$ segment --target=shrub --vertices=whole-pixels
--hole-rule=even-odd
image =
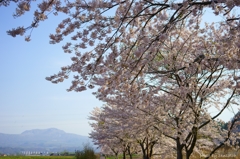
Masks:
[[[97,159],[97,156],[96,156],[93,148],[88,144],[86,144],[85,146],[84,144],[83,150],[79,151],[80,150],[75,151],[75,155],[76,159]]]

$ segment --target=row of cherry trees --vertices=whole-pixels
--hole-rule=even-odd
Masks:
[[[161,155],[163,156],[174,155],[181,159],[185,154],[188,159],[194,151],[200,155],[203,149],[211,149],[209,156],[222,146],[230,142],[234,143],[237,137],[234,133],[234,125],[236,126],[237,116],[229,125],[228,130],[223,130],[217,119],[221,113],[228,108],[238,104],[239,100],[239,76],[239,63],[237,59],[233,60],[229,54],[238,54],[239,49],[233,45],[229,47],[226,47],[229,42],[222,38],[223,31],[220,25],[217,31],[212,24],[211,37],[201,33],[199,30],[189,28],[183,23],[175,28],[175,32],[173,32],[160,43],[161,47],[146,68],[144,74],[140,75],[135,79],[135,75],[130,76],[131,80],[135,80],[133,83],[121,82],[117,88],[109,90],[107,88],[101,87],[96,95],[100,99],[107,103],[103,108],[94,110],[90,119],[95,121],[92,125],[94,130],[90,135],[95,140],[98,145],[109,148],[113,147],[124,154],[131,148],[135,150],[137,146],[142,150],[143,158],[148,159],[155,155]],[[129,58],[135,59],[134,51],[141,47],[141,43],[129,54]],[[208,109],[216,110],[216,114],[210,114]],[[205,28],[200,30],[205,33]],[[104,93],[108,91],[111,93]]]
[[[72,64],[62,67],[60,72],[45,79],[57,84],[71,77],[72,83],[68,90],[79,92],[98,86],[98,90],[93,95],[107,104],[101,108],[96,108],[92,113],[91,117],[93,130],[91,136],[104,151],[110,150],[116,155],[120,153],[131,155],[140,149],[145,159],[149,159],[154,155],[172,155],[179,159],[185,155],[187,159],[191,156],[193,152],[200,153],[201,149],[211,149],[210,156],[222,146],[226,144],[233,144],[236,139],[235,129],[238,124],[236,116],[228,126],[228,130],[220,129],[217,119],[225,111],[230,108],[237,108],[239,104],[240,78],[239,70],[240,64],[240,16],[238,12],[240,1],[236,0],[97,0],[81,0],[66,1],[54,0],[46,0],[38,4],[38,8],[34,13],[34,20],[29,26],[12,29],[7,32],[10,36],[27,35],[25,39],[29,42],[31,33],[26,32],[35,28],[43,21],[47,20],[50,13],[57,15],[65,14],[68,16],[56,27],[56,33],[50,35],[50,43],[55,44],[63,41],[66,36],[72,37],[63,47],[64,52],[72,54]],[[0,0],[0,6],[8,6],[12,1],[18,4],[14,17],[21,16],[30,9],[34,2],[30,0]],[[217,19],[221,18],[218,22],[210,24],[206,23],[206,14]],[[217,113],[209,113],[212,109]]]

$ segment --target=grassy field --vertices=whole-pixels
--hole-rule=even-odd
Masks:
[[[142,159],[142,155],[133,155],[133,159]],[[106,159],[115,159],[115,157],[113,156],[111,157],[106,157]],[[130,158],[127,154],[126,157],[126,159],[129,159]],[[122,159],[122,157],[123,156],[119,155],[119,159]]]
[[[75,157],[73,156],[0,156],[1,159],[75,159]]]
[[[240,149],[234,149],[223,147],[209,159],[240,159]],[[0,156],[0,159],[76,159],[75,156]],[[202,159],[206,157],[206,154],[208,154],[208,151],[206,150],[204,150],[201,155],[199,154],[193,154],[191,157],[191,159]],[[142,155],[135,155],[134,154],[133,159],[142,159]],[[160,156],[156,156],[156,157],[152,159],[161,159],[161,157]],[[115,157],[111,156],[113,157],[107,157],[107,159],[115,159]],[[97,158],[98,159],[100,158],[100,155],[98,153]],[[123,156],[119,155],[119,159],[123,158],[121,157]],[[166,158],[169,159],[175,159],[173,158]],[[127,159],[129,159],[129,156],[127,156]],[[182,158],[185,159],[185,156]]]

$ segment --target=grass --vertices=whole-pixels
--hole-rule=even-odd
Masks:
[[[223,147],[221,148],[212,155],[213,156],[209,158],[211,159],[240,159],[240,150],[236,149],[234,149],[227,147]],[[190,158],[191,159],[205,159],[210,152],[209,150],[202,150],[201,154],[193,153]],[[183,159],[187,158],[184,155],[183,154]],[[166,158],[169,159],[175,159],[173,158]],[[159,159],[158,157],[157,159]]]
[[[240,148],[239,150],[235,149],[235,150],[230,148],[224,147],[223,147],[213,155],[214,156],[209,159],[240,159]],[[0,156],[0,159],[76,159],[75,156]],[[193,154],[191,157],[191,159],[204,159],[202,158],[207,157],[203,155],[209,154],[208,153],[208,150],[204,150],[202,153],[202,156],[198,154]],[[133,159],[142,159],[142,155],[135,155],[134,154]],[[109,157],[106,158],[108,159],[115,159],[115,157],[113,156]],[[159,155],[158,157],[153,158],[155,159],[160,159]],[[123,158],[121,157],[123,156],[119,155],[119,159]],[[99,159],[100,157],[98,154],[97,157]],[[129,159],[129,157],[127,154],[127,159]],[[167,158],[170,159],[175,159],[173,158]],[[185,156],[182,158],[185,159]]]
[[[221,148],[214,154],[213,155],[213,156],[209,158],[212,159],[240,159],[240,149],[238,150],[239,149],[234,149],[226,147],[223,147]],[[203,150],[201,154],[199,154],[193,153],[190,158],[191,159],[203,159],[209,154],[209,150]],[[135,159],[142,159],[142,155],[136,155],[132,158]],[[161,159],[161,157],[160,156],[157,156],[153,157],[153,159]],[[108,159],[115,159],[115,157],[113,156],[109,157],[106,158]],[[122,159],[122,157],[123,156],[119,155],[119,159]],[[176,157],[174,158],[169,158],[171,157],[167,158],[168,159],[176,159]],[[185,157],[183,154],[183,159],[185,159]],[[129,159],[129,156],[128,156],[125,158]]]
[[[0,159],[2,158],[5,159],[75,159],[75,157],[73,156],[0,156]]]
[[[134,159],[142,159],[142,155],[141,154],[139,155],[134,154],[132,157]],[[106,157],[106,159],[115,159],[115,156],[109,156],[111,157]],[[118,158],[121,159],[123,158],[122,155],[119,155]],[[130,158],[129,155],[126,155],[126,159],[129,159]]]

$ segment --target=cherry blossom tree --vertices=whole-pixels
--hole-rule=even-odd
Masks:
[[[95,122],[90,123],[94,130],[90,133],[90,137],[96,142],[94,143],[98,145],[101,147],[107,146],[114,154],[117,159],[119,153],[123,154],[123,158],[125,159],[127,152],[131,159],[132,158],[132,154],[137,152],[137,147],[131,136],[128,131],[127,132],[125,127],[129,124],[127,123],[122,122],[123,118],[116,118],[115,115],[111,114],[112,113],[116,113],[109,109],[109,106],[104,106],[102,111],[96,113],[96,110],[101,110],[97,108],[96,107],[93,111],[89,119]],[[101,116],[100,118],[98,117]]]
[[[107,155],[114,154],[114,155],[117,159],[120,151],[121,143],[119,139],[115,137],[115,132],[108,124],[105,117],[99,108],[94,108],[94,109],[91,113],[91,115],[89,119],[94,121],[96,121],[90,124],[93,128],[94,132],[93,130],[90,134],[91,139],[92,138],[94,143],[100,147],[101,147],[102,154],[103,153]]]
[[[120,105],[120,109],[122,105],[130,105],[135,106],[140,103],[145,107],[153,101],[158,109],[158,113],[152,114],[153,112],[136,106],[144,112],[153,116],[153,121],[157,120],[161,123],[160,128],[154,127],[166,136],[176,142],[177,158],[182,158],[182,151],[185,150],[186,159],[190,157],[196,147],[201,147],[197,140],[201,136],[206,136],[212,139],[208,145],[216,146],[214,152],[228,141],[229,143],[231,135],[235,138],[235,135],[230,133],[234,127],[235,121],[231,123],[228,132],[220,131],[217,119],[222,112],[232,105],[237,104],[235,100],[239,98],[238,86],[239,62],[237,58],[235,59],[227,54],[238,54],[238,48],[233,45],[230,51],[225,48],[218,50],[217,47],[226,46],[225,43],[232,44],[223,39],[219,39],[223,31],[220,26],[220,30],[215,30],[214,25],[210,26],[213,32],[211,35],[216,34],[214,39],[198,32],[193,30],[186,30],[184,24],[177,29],[183,34],[173,34],[164,40],[164,45],[158,53],[159,58],[153,60],[148,66],[147,75],[135,79],[139,85],[133,85],[136,83],[120,83],[118,89],[108,91],[114,96],[106,97],[105,89],[100,88],[97,94],[97,97],[109,103]],[[208,110],[212,107],[216,108],[219,112],[214,115],[210,115]],[[166,126],[172,125],[172,135],[168,129],[161,129]],[[207,133],[206,128],[212,127],[212,134]],[[145,87],[150,89],[142,92],[146,92],[142,94],[139,92]],[[207,143],[204,138],[198,141]],[[220,41],[215,45],[212,41]],[[132,80],[135,78],[133,74]],[[217,144],[216,139],[219,140]],[[154,111],[156,112],[156,107]]]
[[[112,107],[106,105],[101,113],[105,118],[104,122],[101,121],[97,118],[95,113],[92,113],[91,120],[98,121],[90,124],[93,128],[93,132],[90,135],[99,146],[102,146],[97,142],[104,140],[105,144],[112,144],[112,141],[108,140],[113,138],[118,141],[117,145],[122,145],[121,149],[118,146],[118,150],[122,150],[123,157],[124,159],[127,152],[131,159],[132,158],[132,154],[138,152],[142,152],[144,159],[150,159],[154,155],[159,152],[155,152],[155,147],[159,145],[164,152],[162,141],[159,139],[161,138],[157,132],[151,124],[150,121],[146,121],[146,115],[140,111],[138,112],[142,114],[136,114],[136,111],[126,112],[126,109],[121,109],[119,106],[116,110]],[[104,123],[104,124],[99,125],[99,123]],[[117,146],[114,147],[117,148]]]
[[[223,33],[221,26],[219,30],[216,30],[213,25],[210,34],[214,36],[207,37],[204,33],[202,37],[198,32],[194,32],[194,30],[181,30],[182,35],[178,34],[169,36],[169,42],[165,40],[166,49],[161,48],[161,55],[163,58],[158,62],[154,62],[152,66],[150,64],[151,71],[149,71],[154,83],[156,80],[161,84],[148,85],[151,87],[165,93],[164,99],[159,99],[164,105],[168,105],[167,114],[170,118],[169,124],[174,126],[176,130],[175,134],[169,135],[169,131],[165,132],[166,136],[176,141],[177,147],[177,158],[182,158],[182,149],[185,149],[186,158],[189,158],[194,150],[198,137],[198,131],[208,124],[215,124],[214,120],[216,120],[218,116],[232,104],[236,104],[234,100],[239,98],[237,90],[238,88],[238,82],[234,80],[236,75],[239,74],[239,63],[238,59],[231,58],[228,54],[238,54],[239,49],[236,46],[232,45],[230,50],[225,50],[225,47],[220,49],[219,46],[225,43],[224,39],[219,39]],[[208,111],[211,107],[215,107],[218,111],[218,113],[214,115],[209,115]],[[222,140],[220,145],[223,145],[224,140],[229,140],[229,134],[225,134],[225,139]],[[220,42],[216,44],[212,44],[213,40]],[[189,32],[184,34],[185,31]],[[235,121],[231,124],[234,125]]]
[[[223,145],[233,140],[237,119],[233,120],[229,125],[228,131],[224,132],[219,130],[216,120],[224,111],[230,107],[238,104],[240,85],[240,55],[239,51],[240,43],[240,16],[234,10],[239,9],[240,1],[236,0],[161,0],[157,1],[151,0],[141,0],[137,1],[125,0],[112,0],[68,1],[50,0],[39,3],[33,17],[33,22],[26,27],[22,26],[6,32],[14,37],[18,35],[26,35],[25,40],[30,41],[31,30],[36,28],[41,22],[48,19],[48,15],[52,13],[57,16],[63,14],[68,16],[56,27],[56,32],[50,35],[50,43],[55,44],[63,41],[65,37],[71,37],[71,41],[67,42],[63,47],[64,52],[75,54],[71,58],[72,64],[62,67],[60,72],[45,79],[55,83],[62,82],[72,74],[72,84],[68,90],[78,92],[98,86],[99,90],[95,93],[96,97],[112,106],[116,106],[115,110],[129,110],[123,104],[133,109],[135,113],[141,112],[148,116],[142,122],[148,122],[137,129],[145,130],[144,136],[153,135],[152,131],[156,131],[175,143],[177,159],[182,159],[184,154],[188,159],[195,150],[206,140],[199,136],[207,136],[213,139],[218,138],[220,142],[210,141],[212,146],[216,146],[210,155]],[[7,6],[11,3],[17,3],[15,17],[23,16],[25,12],[29,11],[34,4],[31,0],[14,1],[6,0],[0,0],[0,6]],[[203,25],[206,8],[216,17],[223,17],[218,23],[208,24]],[[110,124],[117,123],[120,118],[108,117],[102,114],[102,118],[110,120]],[[93,125],[99,132],[107,134],[111,131],[107,129],[97,129],[98,127]],[[217,114],[208,114],[211,108],[218,110]],[[213,128],[215,134],[207,134],[207,128]],[[114,142],[118,140],[111,140],[113,144],[120,143],[126,147],[126,142]],[[129,128],[117,125],[120,130]],[[124,133],[117,133],[123,140]],[[120,151],[127,151],[123,147]],[[126,123],[129,127],[132,123]],[[218,134],[223,135],[221,139]]]
[[[196,0],[192,1],[186,0],[176,0],[172,1],[166,0],[155,1],[151,0],[130,1],[130,0],[123,1],[119,0],[105,1],[94,0],[88,1],[66,1],[52,0],[48,1],[44,1],[38,4],[38,8],[34,13],[33,22],[27,27],[22,26],[8,31],[10,36],[23,35],[29,30],[36,28],[41,22],[47,20],[50,13],[57,15],[62,13],[69,16],[59,24],[56,29],[56,33],[50,35],[51,43],[53,44],[58,43],[63,40],[65,36],[70,36],[72,40],[66,43],[63,48],[66,53],[76,53],[72,58],[73,63],[71,65],[62,67],[59,73],[46,78],[54,83],[61,82],[68,78],[71,72],[78,73],[74,77],[72,84],[68,90],[82,91],[88,88],[92,88],[96,85],[108,85],[109,88],[113,88],[123,81],[127,79],[132,83],[140,74],[144,73],[148,63],[154,59],[164,40],[172,32],[176,30],[175,26],[181,24],[183,20],[188,22],[188,27],[200,28],[200,18],[204,13],[205,8],[210,8],[215,16],[223,16],[224,18],[220,25],[224,26],[230,41],[234,42],[238,45],[237,37],[239,26],[239,16],[234,14],[232,10],[239,7],[240,3],[236,0]],[[34,1],[28,0],[19,1],[1,0],[0,5],[7,6],[12,2],[17,2],[17,7],[15,17],[23,16],[25,12],[30,11]],[[134,74],[135,78],[129,80],[129,74]],[[109,70],[118,70],[117,73],[111,74]],[[93,51],[84,51],[84,49],[91,47]],[[30,41],[30,35],[26,35],[26,40]],[[133,51],[134,58],[128,58]],[[137,46],[142,46],[135,49],[133,49]]]

